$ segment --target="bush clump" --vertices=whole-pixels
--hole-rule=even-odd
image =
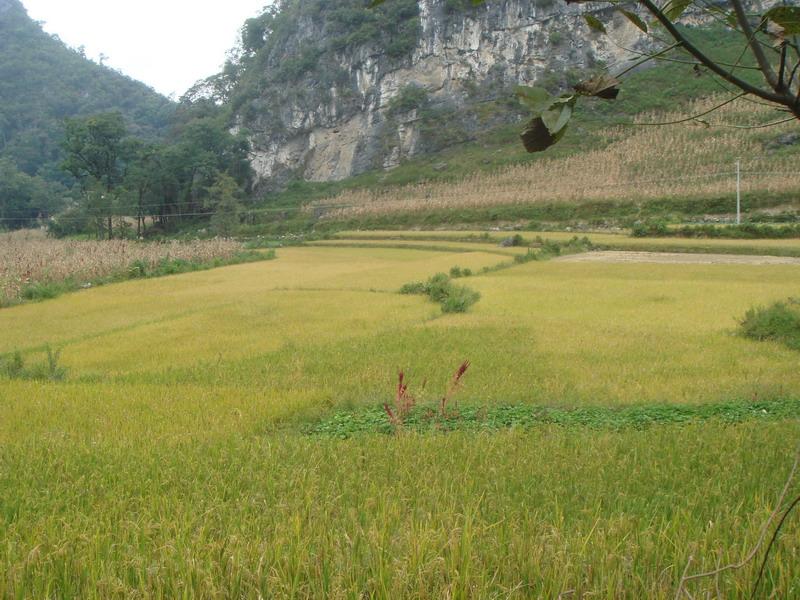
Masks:
[[[455,266],[450,269],[450,277],[456,279],[454,278],[470,277],[472,274],[472,270],[469,268],[462,268],[458,266]]]
[[[446,273],[438,273],[430,278],[427,282],[413,282],[403,285],[400,290],[401,294],[427,295],[431,300],[440,304],[444,313],[465,312],[480,299],[480,293],[465,286],[455,285]]]
[[[661,237],[669,234],[669,228],[667,223],[662,220],[649,220],[645,221],[637,221],[633,226],[631,232],[632,237]]]
[[[784,302],[778,302],[768,307],[758,307],[749,309],[740,323],[740,331],[742,335],[748,338],[760,341],[770,340],[780,342],[795,350],[800,350],[800,299],[791,298]]]

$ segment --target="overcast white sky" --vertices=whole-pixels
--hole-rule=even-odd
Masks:
[[[21,0],[33,19],[45,22],[44,29],[59,36],[64,42],[73,47],[85,46],[87,57],[97,60],[101,53],[107,56],[105,64],[147,84],[164,94],[179,96],[198,80],[218,72],[224,61],[226,51],[234,46],[240,28],[246,19],[259,14],[264,6],[270,4],[270,0],[225,0],[221,2],[210,0]]]

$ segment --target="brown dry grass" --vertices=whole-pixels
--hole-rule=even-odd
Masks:
[[[773,109],[747,101],[739,100],[705,117],[711,122],[708,127],[697,123],[663,126],[617,127],[606,130],[607,147],[565,158],[543,159],[527,164],[512,166],[493,173],[475,173],[458,182],[424,183],[380,191],[349,191],[315,204],[342,205],[326,213],[326,218],[333,219],[427,210],[494,206],[549,202],[577,203],[591,201],[639,201],[651,199],[711,197],[733,193],[735,184],[734,161],[741,156],[744,175],[742,191],[746,194],[757,192],[782,193],[798,191],[800,187],[795,156],[782,155],[772,156],[765,152],[761,139],[766,130],[771,138],[786,131],[798,130],[794,122],[763,129],[738,129],[734,127],[765,123],[776,117]],[[647,114],[638,119],[637,123],[669,122],[704,111],[721,102],[718,97],[691,103],[684,112],[673,114]]]
[[[83,241],[61,240],[47,238],[42,231],[28,230],[0,235],[0,303],[17,300],[25,286],[35,283],[57,282],[71,279],[88,282],[111,275],[127,268],[135,261],[143,261],[153,268],[163,260],[183,260],[195,262],[207,262],[217,258],[229,259],[242,250],[241,242],[219,239],[182,242],[174,241],[159,243],[147,243],[122,240],[100,241]]]

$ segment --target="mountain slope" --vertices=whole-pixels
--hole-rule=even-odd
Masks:
[[[173,103],[150,88],[111,69],[96,64],[87,59],[78,51],[68,48],[60,40],[45,33],[38,24],[30,18],[19,0],[0,0],[0,159],[9,159],[21,171],[30,176],[39,176],[48,181],[69,182],[57,167],[61,159],[60,143],[64,118],[108,111],[118,111],[123,114],[132,133],[147,138],[158,137],[165,128],[173,109]]]
[[[477,7],[467,0],[395,0],[370,11],[363,0],[287,0],[244,25],[241,55],[209,86],[231,104],[237,124],[252,132],[253,166],[265,188],[274,188],[294,178],[316,181],[338,180],[373,169],[392,168],[410,157],[430,153],[475,138],[477,134],[520,115],[518,106],[502,111],[489,109],[490,102],[506,103],[510,90],[515,84],[536,82],[554,89],[574,81],[604,61],[628,60],[629,56],[589,29],[577,8],[552,0],[501,0]],[[610,21],[609,29],[630,48],[645,43],[639,31],[625,19],[614,19],[601,8],[596,13]]]

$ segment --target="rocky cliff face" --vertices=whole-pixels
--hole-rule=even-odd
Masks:
[[[476,8],[465,3],[454,11],[453,0],[418,0],[416,43],[404,57],[390,57],[381,43],[374,41],[325,54],[325,73],[306,74],[294,83],[297,92],[268,102],[257,98],[240,109],[239,123],[252,132],[252,164],[261,184],[280,183],[294,176],[314,181],[338,180],[373,168],[392,168],[403,159],[465,139],[487,125],[498,111],[480,109],[498,97],[508,97],[512,85],[542,83],[556,86],[572,73],[595,66],[600,60],[608,64],[626,60],[628,53],[589,29],[581,16],[586,6],[575,8],[557,0],[497,0]],[[283,47],[282,61],[288,61],[307,44],[318,43],[326,34],[324,17],[301,19]],[[595,14],[608,24],[610,36],[621,46],[632,48],[643,43],[638,30],[624,17],[600,10]],[[281,61],[274,61],[264,69],[280,68]]]

